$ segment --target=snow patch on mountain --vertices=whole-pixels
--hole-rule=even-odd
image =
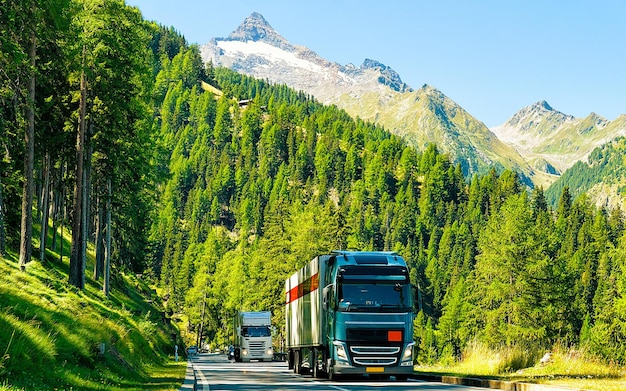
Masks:
[[[314,63],[297,57],[293,52],[289,52],[273,46],[264,42],[254,41],[237,41],[226,40],[217,42],[217,46],[221,49],[222,56],[233,57],[252,57],[257,56],[263,59],[262,64],[258,65],[264,68],[270,68],[276,66],[287,66],[297,68],[316,73],[323,74],[323,67]]]
[[[295,89],[309,93],[324,103],[335,103],[341,95],[347,93],[353,96],[368,92],[384,93],[385,89],[400,92],[412,91],[411,87],[404,83],[393,69],[375,60],[366,59],[359,68],[350,63],[344,66],[324,59],[308,48],[291,44],[273,29],[259,13],[253,13],[234,31],[226,38],[215,38],[199,48],[204,62],[211,62],[216,66],[223,66],[260,79],[267,79],[274,83],[285,84]]]

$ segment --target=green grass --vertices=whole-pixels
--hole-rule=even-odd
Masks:
[[[541,351],[530,352],[517,348],[504,348],[497,351],[488,349],[483,346],[475,345],[466,350],[461,361],[450,365],[416,366],[416,372],[440,375],[481,378],[569,387],[579,389],[605,391],[621,391],[626,390],[626,368],[607,363],[584,351],[555,347],[551,353],[550,360],[545,363],[539,363],[545,352]]]
[[[69,390],[178,390],[184,377],[186,362],[173,362],[173,336],[178,338],[179,332],[169,324],[156,304],[159,300],[150,285],[134,276],[114,272],[112,293],[107,297],[101,292],[101,282],[91,279],[92,269],[87,268],[86,288],[80,291],[69,285],[67,272],[69,268],[67,255],[60,262],[58,253],[48,252],[45,262],[31,261],[24,272],[19,270],[16,253],[10,253],[4,258],[0,258],[0,390]],[[99,349],[104,343],[104,355]],[[65,243],[65,252],[70,247]]]

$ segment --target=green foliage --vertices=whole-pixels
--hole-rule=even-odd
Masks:
[[[551,205],[556,205],[559,197],[564,188],[570,189],[572,195],[576,197],[590,191],[595,186],[601,184],[615,185],[617,189],[623,188],[626,181],[626,160],[624,159],[626,147],[626,137],[620,137],[593,150],[589,156],[587,162],[578,161],[560,176],[546,191],[546,198]],[[624,200],[622,197],[621,205],[623,210]]]
[[[62,264],[55,255],[54,261],[27,264],[27,274],[19,270],[16,259],[0,257],[0,271],[3,277],[0,283],[0,355],[0,384],[6,389],[48,390],[53,389],[95,389],[104,388],[114,390],[176,389],[184,372],[184,365],[170,368],[173,356],[171,333],[176,331],[165,324],[164,315],[158,305],[158,298],[147,284],[130,275],[119,276],[115,291],[107,298],[100,292],[99,285],[90,279],[82,292],[67,287],[67,261]],[[154,298],[154,303],[148,303],[147,298]]]
[[[120,0],[56,2],[37,1],[41,14],[30,15],[31,9],[18,2],[7,2],[0,25],[1,67],[0,102],[0,144],[7,153],[0,162],[5,217],[9,244],[17,243],[22,170],[25,86],[19,83],[33,72],[27,64],[27,39],[18,20],[30,20],[41,32],[38,73],[50,75],[37,85],[38,139],[35,161],[40,168],[46,152],[51,153],[57,221],[64,221],[63,205],[70,201],[67,185],[73,176],[80,74],[88,77],[89,160],[93,199],[90,208],[100,212],[108,196],[104,184],[112,180],[112,254],[116,271],[131,270],[156,275],[167,301],[163,306],[188,321],[186,342],[210,341],[219,346],[228,343],[232,315],[239,310],[272,310],[278,331],[283,323],[284,279],[316,255],[336,249],[395,250],[409,261],[412,283],[419,288],[414,329],[419,363],[455,362],[476,344],[493,351],[509,351],[499,368],[507,371],[530,363],[520,359],[524,350],[534,354],[557,343],[588,346],[595,355],[626,363],[625,338],[624,220],[620,210],[597,210],[580,190],[592,189],[594,173],[620,181],[623,170],[623,138],[591,153],[589,164],[577,166],[552,188],[527,190],[518,174],[494,167],[483,175],[463,178],[464,165],[455,165],[432,144],[420,151],[378,126],[351,117],[336,107],[322,105],[309,95],[203,63],[198,49],[173,29],[145,22],[137,11]],[[66,355],[61,339],[76,348],[68,362],[94,367],[93,343],[111,336],[117,326],[85,328],[78,336],[40,331],[55,318],[8,305],[0,310],[1,321],[10,326],[20,321],[21,329],[1,342],[39,365]],[[162,327],[151,310],[115,332],[120,339],[130,327],[141,331],[128,338],[158,333]],[[114,317],[122,325],[131,316],[124,309],[95,318],[105,323]],[[7,355],[0,357],[0,373],[8,373],[13,363]],[[57,349],[34,356],[46,345]],[[62,284],[50,282],[63,295]],[[79,291],[71,300],[84,300]]]
[[[170,158],[171,175],[153,231],[169,238],[156,264],[162,264],[161,285],[172,294],[171,309],[188,313],[195,328],[208,322],[198,318],[200,291],[205,303],[223,303],[211,309],[212,317],[205,337],[223,345],[221,330],[229,324],[231,315],[240,310],[271,310],[279,330],[282,323],[283,280],[317,254],[340,248],[399,251],[410,262],[412,283],[421,287],[417,305],[421,310],[415,325],[419,362],[456,361],[472,339],[493,347],[507,346],[535,351],[561,341],[578,344],[585,317],[589,315],[588,329],[593,327],[601,301],[599,294],[615,284],[602,285],[597,274],[614,276],[599,259],[623,231],[622,217],[602,218],[582,200],[572,201],[567,192],[553,213],[541,188],[528,193],[514,172],[494,170],[466,181],[459,166],[455,166],[432,145],[421,153],[375,126],[351,119],[335,107],[326,107],[283,86],[273,86],[219,67],[212,71],[223,95],[213,99],[212,94],[172,82],[164,96],[162,140],[178,140]],[[216,258],[214,272],[198,280],[197,272],[207,270],[201,263],[192,268],[188,258],[202,259],[193,249],[217,228],[224,233],[219,240],[224,251]],[[181,121],[172,119],[182,110],[195,121],[194,133]],[[206,98],[215,102],[206,118],[202,107],[192,103]],[[520,365],[515,357],[506,360],[512,368]],[[235,100],[247,100],[242,107]]]

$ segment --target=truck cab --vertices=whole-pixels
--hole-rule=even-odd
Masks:
[[[241,312],[235,317],[234,326],[234,356],[236,361],[244,362],[248,362],[252,360],[267,361],[272,361],[273,357],[271,319],[271,313],[268,311],[260,312]]]

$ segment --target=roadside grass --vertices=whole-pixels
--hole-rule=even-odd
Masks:
[[[567,387],[585,390],[610,391],[621,391],[626,390],[626,368],[613,364],[609,364],[587,352],[583,350],[575,350],[557,346],[550,353],[550,358],[544,363],[539,362],[546,352],[530,352],[517,348],[505,348],[498,351],[491,350],[481,346],[473,346],[463,355],[463,360],[454,364],[446,365],[437,364],[430,366],[419,365],[414,368],[417,373],[492,379],[515,382],[542,384]]]
[[[69,259],[65,254],[61,262],[60,254],[48,251],[44,262],[30,261],[23,272],[19,270],[17,255],[10,250],[5,258],[0,258],[0,390],[49,390],[53,389],[116,390],[178,390],[185,375],[186,361],[173,361],[173,341],[179,334],[162,313],[154,290],[142,279],[114,271],[109,298],[102,293],[101,281],[91,279],[90,264],[87,268],[85,289],[80,291],[68,284]],[[65,252],[69,252],[68,238],[64,239]]]

